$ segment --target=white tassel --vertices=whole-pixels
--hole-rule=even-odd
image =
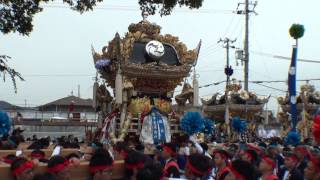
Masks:
[[[196,71],[194,70],[193,85],[193,106],[195,107],[199,106],[199,85],[196,75]]]
[[[96,108],[97,106],[97,99],[96,94],[97,96],[97,90],[99,85],[96,81],[93,86],[93,105],[92,103],[93,108]]]
[[[123,84],[122,80],[123,82],[121,71],[119,68],[116,75],[115,86],[115,93],[116,103],[118,104],[122,104],[122,98]]]

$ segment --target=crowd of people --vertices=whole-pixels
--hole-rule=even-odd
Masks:
[[[85,161],[89,162],[89,171],[87,179],[91,180],[105,180],[112,179],[113,168],[116,157],[124,160],[124,173],[122,179],[127,180],[158,180],[168,179],[211,180],[211,179],[220,180],[320,180],[320,149],[316,146],[305,143],[295,146],[287,145],[283,144],[280,138],[273,138],[262,141],[258,140],[254,143],[247,143],[241,142],[212,144],[198,143],[193,136],[181,136],[176,142],[165,143],[157,145],[144,145],[138,142],[130,139],[125,142],[119,142],[113,146],[101,143],[98,141],[87,142],[85,145],[72,136],[57,138],[59,139],[52,141],[49,137],[39,139],[36,137],[27,140],[33,141],[27,149],[32,149],[32,153],[27,157],[22,154],[10,154],[1,158],[1,163],[9,165],[13,177],[17,180],[72,180],[70,169],[78,166],[81,162]],[[79,151],[63,156],[56,154],[47,159],[42,149],[46,149],[52,143],[62,148],[79,148],[83,146],[87,147]],[[14,131],[12,136],[1,138],[0,149],[15,149],[24,139],[20,131]],[[39,174],[34,173],[34,168],[41,164],[47,166],[46,172]]]

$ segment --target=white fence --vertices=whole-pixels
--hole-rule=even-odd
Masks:
[[[29,119],[52,120],[51,119],[55,118],[68,119],[68,112],[59,112],[54,111],[44,112],[33,110],[24,111],[26,110],[22,111],[7,111],[9,117],[13,118],[17,118],[17,113],[19,112],[22,116],[22,118],[26,120]],[[80,118],[81,120],[85,120],[96,121],[98,117],[97,113],[91,112],[77,112],[80,113]],[[71,117],[69,118],[72,118],[72,114],[71,112]]]

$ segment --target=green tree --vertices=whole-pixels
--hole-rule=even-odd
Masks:
[[[28,35],[32,32],[33,28],[32,22],[34,15],[42,11],[44,9],[40,5],[40,3],[47,3],[51,0],[0,0],[0,28],[1,32],[5,34],[11,32],[18,32],[24,35]],[[78,11],[82,13],[89,10],[92,10],[96,3],[104,0],[75,0],[77,1],[69,0],[63,0],[64,3],[70,5],[71,9]]]
[[[155,14],[157,9],[161,16],[166,15],[170,15],[173,9],[178,5],[181,7],[184,6],[188,7],[191,9],[197,9],[201,7],[202,5],[203,0],[139,0],[140,9],[144,11],[146,11],[150,14]]]
[[[24,80],[20,73],[16,71],[12,68],[9,67],[7,63],[8,59],[12,59],[8,56],[4,55],[0,55],[0,77],[3,76],[3,81],[7,80],[6,79],[6,74],[7,74],[11,77],[13,84],[15,92],[16,93],[17,93],[16,78],[18,78],[22,81],[24,81]]]
[[[43,9],[40,4],[47,3],[55,0],[0,0],[0,31],[5,34],[12,32],[18,32],[23,35],[28,35],[32,32],[33,28],[32,22],[34,15],[42,11]],[[137,0],[142,10],[146,11],[150,14],[154,14],[158,11],[162,15],[169,15],[172,11],[174,7],[178,6],[184,6],[188,7],[192,9],[201,7],[203,0]],[[82,13],[86,11],[93,10],[93,8],[98,2],[102,2],[104,0],[63,0],[63,2],[69,5],[71,9]]]

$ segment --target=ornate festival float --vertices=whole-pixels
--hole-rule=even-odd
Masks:
[[[107,46],[103,47],[102,53],[97,53],[93,48],[93,57],[96,68],[101,77],[105,82],[100,85],[96,82],[94,86],[96,101],[100,116],[103,138],[112,144],[123,141],[129,136],[139,136],[140,141],[147,144],[155,144],[159,143],[170,142],[172,134],[178,132],[179,121],[178,123],[172,109],[172,99],[175,88],[183,82],[184,78],[189,76],[192,67],[197,57],[197,50],[188,50],[185,44],[181,42],[178,37],[169,34],[161,35],[161,26],[147,21],[147,14],[143,12],[143,20],[136,24],[131,24],[128,28],[129,31],[122,37],[117,33]],[[106,87],[107,86],[113,90],[114,98],[112,98]]]
[[[263,122],[257,121],[259,120],[264,109],[264,105],[268,102],[269,98],[262,97],[258,97],[254,92],[250,92],[243,90],[240,82],[233,78],[230,83],[227,83],[226,88],[224,93],[215,93],[211,98],[207,99],[201,99],[203,106],[203,110],[206,115],[215,120],[216,124],[216,130],[219,136],[224,136],[230,140],[235,141],[240,139],[244,140],[248,140],[248,137],[244,137],[247,131],[253,134],[257,131],[258,124]]]
[[[311,136],[311,128],[313,120],[313,115],[316,114],[316,113],[320,106],[320,92],[315,90],[315,86],[308,83],[306,83],[300,87],[300,92],[297,97],[296,99],[297,111],[297,129],[299,133],[302,137],[303,139],[310,138]],[[281,122],[282,126],[282,134],[280,135],[285,136],[291,129],[291,122],[290,101],[289,94],[288,94],[284,97],[278,97],[278,102],[280,106],[281,110],[278,114],[279,121]]]
[[[233,78],[230,83],[227,83],[225,91],[223,94],[218,92],[213,95],[210,99],[201,99],[203,106],[203,110],[206,115],[215,120],[216,124],[216,129],[219,135],[225,135],[229,137],[228,139],[234,141],[238,140],[240,138],[239,135],[243,135],[247,132],[256,132],[257,124],[257,119],[263,111],[264,105],[268,102],[269,98],[264,98],[258,97],[255,93],[246,91],[242,89],[240,82]]]

